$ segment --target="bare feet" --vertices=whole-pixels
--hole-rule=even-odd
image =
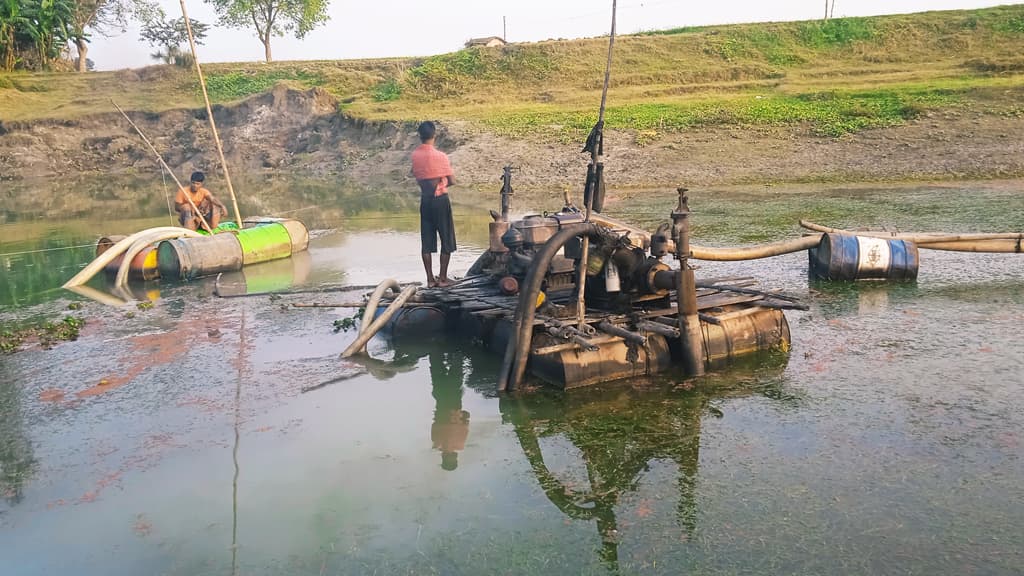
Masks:
[[[444,288],[454,285],[454,281],[445,277],[436,279],[435,287]]]

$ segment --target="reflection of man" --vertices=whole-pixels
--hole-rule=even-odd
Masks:
[[[463,358],[461,354],[454,352],[438,352],[430,352],[429,358],[432,381],[432,393],[436,402],[434,418],[431,428],[431,439],[434,449],[441,450],[441,467],[445,470],[456,470],[458,463],[458,452],[464,449],[469,430],[469,412],[462,409]]]

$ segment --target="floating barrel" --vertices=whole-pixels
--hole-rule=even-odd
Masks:
[[[412,337],[414,338],[432,335],[444,331],[446,326],[446,317],[444,311],[436,306],[424,305],[420,305],[412,307],[403,308],[394,314],[381,331],[397,339]],[[382,303],[377,309],[376,316],[380,316],[388,307]]]
[[[292,252],[292,239],[287,228],[280,221],[244,229],[237,233],[237,242],[241,245],[242,263],[246,265],[288,257]]]
[[[124,235],[111,235],[99,238],[96,245],[95,256],[100,256],[115,244],[128,236]]]
[[[129,279],[134,280],[153,280],[160,277],[160,273],[158,267],[158,254],[155,246],[147,246],[133,258],[129,268]],[[123,254],[118,256],[104,267],[105,274],[116,275],[124,258]],[[98,244],[97,251],[101,250]],[[103,251],[109,248],[108,245]]]
[[[917,277],[919,261],[917,245],[909,241],[894,239],[873,238],[830,233],[822,235],[819,246],[809,251],[811,269],[816,277],[827,280],[885,279],[892,280],[913,280]]]
[[[285,227],[291,241],[291,254],[295,254],[307,250],[309,241],[309,234],[307,229],[302,222],[293,219],[281,220],[281,225]]]
[[[223,233],[206,237],[169,240],[160,242],[157,250],[159,271],[162,278],[191,280],[202,276],[241,269],[243,262],[242,251],[238,237],[231,233]]]
[[[129,272],[129,278],[133,280],[152,280],[159,277],[159,271],[157,265],[157,254],[154,247],[147,247],[133,258]],[[112,235],[99,238],[96,245],[95,255],[99,257],[114,245],[128,236],[123,235]],[[123,260],[123,255],[120,255],[104,267],[104,272],[111,275],[116,275]]]
[[[666,340],[662,335],[648,334],[648,346],[636,346],[631,350],[631,346],[619,339],[597,344],[598,350],[569,349],[543,354],[530,353],[529,368],[533,374],[549,383],[566,389],[584,386],[606,381],[650,375],[667,370],[672,364],[672,357]],[[543,344],[549,341],[538,333],[535,344]],[[560,342],[551,338],[550,343]]]
[[[726,365],[743,356],[776,350],[789,351],[791,339],[790,330],[785,316],[781,310],[757,307],[729,311],[715,316],[718,323],[700,322],[704,334],[707,359],[711,368]]]

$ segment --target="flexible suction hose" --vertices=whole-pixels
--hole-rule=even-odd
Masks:
[[[377,286],[371,295],[366,305],[360,326],[359,333],[360,334],[367,330],[371,323],[378,307],[380,300],[385,292],[389,289],[396,293],[400,292],[401,288],[398,282],[393,279],[386,279]]]
[[[379,317],[374,320],[365,331],[362,331],[353,343],[341,353],[341,357],[346,358],[362,351],[366,344],[402,307],[417,291],[417,286],[407,286]]]
[[[143,250],[154,243],[183,236],[194,238],[203,236],[198,233],[185,229],[172,230],[155,232],[142,237],[137,240],[128,248],[120,265],[118,271],[116,278],[115,285],[121,287],[127,285],[132,260]]]
[[[533,263],[528,272],[521,290],[515,318],[513,333],[503,361],[503,369],[508,369],[507,373],[503,371],[499,376],[498,390],[510,389],[514,390],[524,375],[531,345],[537,298],[547,271],[555,255],[570,239],[583,235],[597,237],[601,227],[593,223],[583,223],[564,228],[547,241],[533,258]],[[578,290],[585,290],[585,286],[579,286]],[[581,262],[579,266],[585,266],[586,262]]]
[[[188,236],[196,233],[185,228],[173,227],[157,227],[135,233],[119,241],[98,257],[77,274],[65,283],[62,287],[69,288],[82,285],[89,281],[92,277],[120,255],[142,237],[161,231],[175,231],[180,235]]]

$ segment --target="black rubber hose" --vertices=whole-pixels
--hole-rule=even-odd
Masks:
[[[547,241],[533,258],[533,263],[527,274],[521,289],[514,330],[515,346],[507,349],[503,365],[510,365],[511,373],[507,381],[507,387],[514,390],[523,377],[531,346],[537,298],[551,262],[559,250],[572,238],[584,235],[594,238],[599,237],[600,226],[592,223],[583,223],[564,228]],[[585,286],[579,286],[577,290],[585,290]],[[585,266],[586,262],[581,262],[580,266]],[[512,353],[512,361],[507,357]]]

